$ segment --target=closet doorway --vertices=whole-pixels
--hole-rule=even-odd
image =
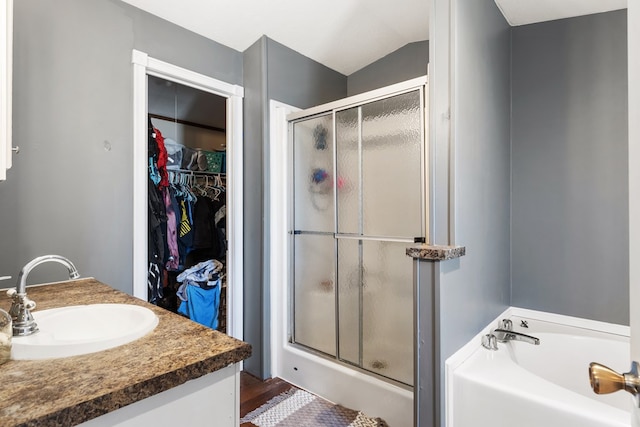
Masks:
[[[196,321],[242,339],[242,308],[242,88],[149,57],[145,53],[134,50],[132,60],[134,67],[134,153],[133,295],[189,317]],[[149,212],[149,203],[154,197],[168,207],[166,213],[173,212],[172,226],[164,225],[165,243],[154,246],[150,226],[156,222]],[[191,292],[205,293],[216,313],[203,321],[201,307],[193,307],[175,295],[181,284],[185,285],[178,294],[183,297]],[[192,228],[191,235],[199,240],[187,245],[180,238],[167,245],[172,228],[178,237],[181,233],[181,227]],[[201,286],[191,286],[183,273],[197,270],[198,265],[203,267],[196,273],[205,273],[207,280],[200,280]],[[158,155],[150,162],[150,153],[161,146],[168,158],[159,162],[162,168],[156,168]],[[163,247],[164,255],[160,261],[156,248]],[[196,206],[200,225],[195,223]]]

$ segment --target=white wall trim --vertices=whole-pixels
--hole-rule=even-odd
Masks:
[[[230,190],[227,194],[227,222],[228,258],[227,265],[228,281],[227,316],[228,334],[239,339],[243,338],[243,177],[243,135],[242,110],[244,90],[241,86],[231,84],[149,57],[146,53],[133,49],[132,54],[134,95],[133,100],[134,123],[133,148],[133,295],[144,300],[148,298],[147,279],[147,197],[147,115],[148,111],[147,100],[148,91],[147,75],[151,75],[227,98],[227,160],[228,168],[227,183]]]
[[[640,171],[637,166],[640,159],[640,124],[637,119],[640,113],[640,54],[638,50],[640,46],[640,4],[636,1],[629,1],[627,13],[628,67],[628,162],[629,230],[629,279],[630,327],[633,332],[631,340],[631,360],[640,360],[640,299],[640,266],[636,261],[640,255],[640,196]],[[636,405],[632,412],[632,426],[640,427],[640,411]]]
[[[146,59],[145,63],[133,61],[133,131],[134,131],[132,148],[133,152],[133,296],[148,301],[147,279],[148,265],[148,256],[147,235],[148,225],[147,210],[148,190],[146,165],[147,161],[147,123],[146,118],[148,113],[147,106],[148,94],[146,64]],[[147,59],[147,55],[134,50],[133,57],[139,60],[142,55]],[[144,169],[139,165],[145,165]]]
[[[172,64],[150,57],[145,53],[134,49],[132,55],[132,62],[136,65],[141,65],[146,68],[147,74],[156,76],[198,89],[225,97],[235,96],[244,97],[244,91],[243,87],[218,80],[204,75]]]
[[[13,0],[0,0],[0,181],[6,180],[6,171],[12,166],[12,58],[13,52]]]
[[[289,246],[288,239],[288,211],[289,169],[288,128],[287,115],[299,111],[299,109],[277,101],[271,100],[269,105],[270,111],[270,167],[271,175],[269,192],[270,202],[270,246],[269,250],[270,258],[270,321],[272,326],[271,341],[271,372],[273,377],[279,377],[283,376],[281,359],[284,346],[287,340],[287,291],[289,278],[288,261]]]
[[[228,289],[227,299],[228,309],[228,334],[239,339],[243,339],[243,309],[244,305],[243,298],[244,294],[243,289],[244,278],[243,273],[243,214],[244,210],[243,203],[243,115],[243,102],[242,95],[235,95],[227,98],[227,168],[229,172],[227,178],[227,185],[230,190],[227,194],[227,226],[228,254],[227,259]]]

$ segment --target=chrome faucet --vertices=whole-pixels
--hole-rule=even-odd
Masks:
[[[538,338],[525,334],[513,331],[513,324],[511,320],[507,319],[502,319],[499,323],[498,328],[494,329],[491,333],[487,334],[482,337],[482,346],[487,349],[492,350],[498,350],[497,342],[501,342],[504,343],[510,341],[521,341],[536,345],[540,345],[540,341]]]
[[[525,342],[536,345],[540,345],[540,340],[537,338],[529,335],[506,329],[502,329],[495,329],[492,333],[496,338],[497,342],[520,341]]]
[[[64,257],[56,255],[46,255],[35,258],[25,265],[19,273],[16,289],[8,289],[7,294],[12,300],[12,305],[9,312],[12,318],[14,336],[21,336],[30,335],[38,331],[38,327],[30,311],[36,308],[36,303],[28,298],[26,291],[26,281],[29,274],[36,266],[48,262],[56,262],[65,266],[68,270],[70,279],[76,279],[80,277],[79,273],[73,263]]]

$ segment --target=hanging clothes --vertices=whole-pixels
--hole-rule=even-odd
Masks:
[[[163,298],[163,291],[161,270],[161,266],[156,263],[149,263],[148,276],[147,280],[148,290],[148,300],[150,303],[157,304],[159,300]]]
[[[159,153],[158,145],[156,141],[156,136],[150,117],[148,120],[148,145],[147,149],[148,155],[148,167],[149,177],[153,184],[157,186],[161,182],[161,177],[159,172],[157,168],[157,164]]]
[[[153,132],[155,135],[155,139],[158,149],[158,156],[156,160],[156,164],[161,178],[158,185],[161,187],[165,187],[169,186],[167,168],[168,156],[167,151],[164,144],[164,138],[161,133],[157,128],[153,128]]]
[[[212,176],[208,174],[167,168],[168,152],[163,135],[149,120],[148,131],[148,164],[149,168],[148,185],[148,275],[149,301],[187,316],[207,326],[216,328],[224,267],[220,260],[226,259],[224,184],[220,176]],[[194,276],[194,270],[189,265],[200,265],[202,260],[207,262],[207,280],[203,281]],[[177,143],[167,140],[171,147],[174,163],[178,163]],[[191,272],[187,279],[184,272]],[[177,290],[180,280],[184,283]]]
[[[166,239],[166,225],[167,219],[165,207],[162,194],[158,188],[153,183],[149,178],[148,185],[148,232],[149,236],[148,241],[148,260],[153,263],[160,264],[164,263]]]
[[[182,301],[178,309],[178,313],[185,315],[194,321],[212,329],[217,329],[218,325],[218,314],[220,303],[220,298],[221,288],[219,285],[211,289],[207,290],[197,286],[188,285],[186,289],[187,301]]]
[[[211,255],[211,258],[219,259],[223,259],[226,253],[226,238],[223,232],[216,224],[216,212],[224,206],[224,202],[214,200],[205,196],[199,197],[194,207],[194,216],[193,214],[194,229],[193,248],[200,249]]]
[[[188,317],[192,320],[210,328],[216,329],[218,325],[218,315],[220,302],[221,284],[221,277],[220,273],[224,267],[222,263],[216,260],[208,260],[199,263],[193,267],[186,270],[177,277],[177,280],[182,283],[176,295],[182,300],[177,312]]]
[[[180,256],[180,265],[185,266],[187,254],[193,249],[193,236],[194,234],[191,217],[191,210],[192,204],[188,199],[182,196],[178,196],[177,198],[179,209],[178,242],[178,248]]]
[[[180,256],[178,246],[176,213],[174,209],[174,204],[172,200],[171,191],[167,188],[163,188],[162,190],[167,219],[166,228],[167,226],[167,243],[168,251],[165,266],[168,271],[177,271],[179,268],[179,262]]]

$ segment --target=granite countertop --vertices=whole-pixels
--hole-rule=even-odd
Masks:
[[[422,244],[423,245],[408,248],[406,251],[407,255],[419,260],[438,261],[450,260],[464,256],[466,253],[466,248],[463,246],[446,246]]]
[[[98,303],[123,303],[140,305],[153,310],[159,319],[159,324],[152,332],[133,342],[101,352],[59,359],[10,361],[0,367],[0,426],[72,426],[89,420],[248,358],[252,352],[250,345],[116,290],[92,278],[26,288],[29,297],[37,303],[36,311],[65,306]],[[0,305],[6,311],[9,307],[9,298]]]

